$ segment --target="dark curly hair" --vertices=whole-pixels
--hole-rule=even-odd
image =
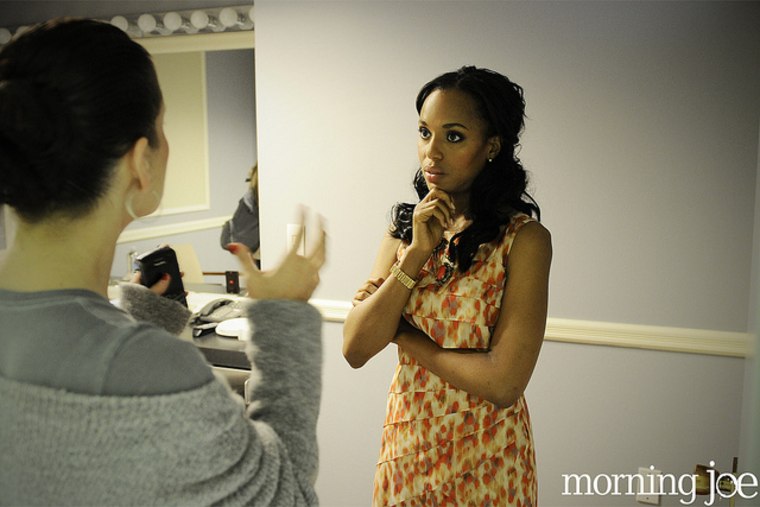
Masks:
[[[106,23],[82,19],[58,19],[39,25],[23,33],[0,50],[0,204],[7,203],[25,220],[34,222],[55,213],[76,216],[88,212],[108,188],[115,163],[142,137],[146,137],[152,147],[159,143],[154,123],[160,112],[162,97],[154,67],[147,51],[120,30]]]
[[[449,255],[461,272],[468,270],[480,245],[494,240],[516,212],[526,213],[540,220],[540,209],[537,203],[526,190],[528,177],[516,153],[519,143],[519,136],[524,126],[525,104],[522,87],[511,81],[505,76],[488,69],[465,66],[456,71],[443,74],[423,86],[416,98],[416,108],[419,113],[427,97],[435,90],[457,89],[467,94],[475,101],[478,115],[486,122],[486,137],[499,136],[501,140],[501,150],[492,162],[488,163],[474,180],[470,190],[470,208],[465,216],[473,221],[469,227],[452,238]],[[391,235],[406,242],[412,242],[412,217],[415,204],[398,202],[391,210]],[[417,169],[413,183],[420,201],[429,191],[421,169]]]

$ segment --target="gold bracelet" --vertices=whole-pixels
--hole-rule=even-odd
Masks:
[[[406,273],[399,268],[398,264],[393,264],[391,267],[390,272],[394,277],[408,289],[413,289],[417,282],[416,280],[411,277]]]

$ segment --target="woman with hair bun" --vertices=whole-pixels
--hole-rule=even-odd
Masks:
[[[167,277],[150,289],[132,283],[123,287],[124,308],[134,309],[133,315],[155,315],[165,329],[143,321],[108,303],[107,290],[116,241],[128,223],[157,209],[162,195],[169,148],[163,132],[163,99],[149,54],[119,29],[100,21],[68,19],[49,22],[29,30],[0,49],[0,203],[9,205],[18,221],[17,232],[0,267],[0,504],[18,505],[317,505],[314,483],[317,472],[316,424],[321,392],[321,317],[308,303],[325,257],[324,234],[307,258],[290,251],[276,269],[261,274],[243,244],[231,244],[249,281],[248,317],[254,330],[248,349],[255,381],[249,408],[214,374],[196,347],[166,331],[184,328],[190,313],[177,302],[158,296],[169,286]]]
[[[516,153],[524,123],[523,89],[496,71],[466,66],[428,82],[417,95],[419,168],[413,182],[420,200],[417,204],[400,203],[392,208],[392,224],[380,248],[370,279],[358,290],[345,323],[343,353],[351,367],[359,368],[391,342],[397,344],[399,360],[389,391],[380,455],[375,475],[373,505],[537,505],[537,482],[530,421],[524,393],[539,355],[546,324],[549,274],[552,252],[550,234],[539,222],[540,208],[527,192],[527,175]]]

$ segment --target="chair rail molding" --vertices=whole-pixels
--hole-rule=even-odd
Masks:
[[[753,353],[753,336],[749,333],[618,323],[557,318],[547,318],[545,339],[549,341],[618,347],[673,352],[734,357],[750,357]],[[311,299],[311,303],[321,311],[324,321],[343,323],[352,306],[350,302],[322,299]]]
[[[209,229],[221,228],[224,223],[232,217],[228,216],[219,216],[210,218],[149,227],[145,227],[123,231],[116,243],[120,244],[142,240],[151,239],[204,230]]]

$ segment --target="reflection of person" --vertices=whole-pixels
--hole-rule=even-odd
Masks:
[[[515,152],[524,122],[524,102],[521,88],[497,72],[465,66],[425,84],[417,98],[419,121],[418,153],[421,166],[414,180],[421,201],[416,205],[402,204],[394,206],[392,226],[382,244],[370,279],[358,291],[344,327],[344,355],[353,367],[359,367],[393,341],[398,345],[399,362],[391,384],[374,487],[374,505],[536,505],[537,484],[530,422],[523,393],[537,360],[545,328],[551,246],[549,232],[536,221],[540,209],[526,191],[526,174]]]
[[[241,243],[247,246],[252,253],[256,256],[259,249],[260,243],[259,209],[258,202],[258,167],[254,164],[248,177],[249,187],[243,196],[239,201],[238,206],[231,219],[224,223],[220,238],[221,246],[226,249],[228,244],[234,242]]]
[[[255,331],[248,349],[256,380],[250,408],[214,375],[196,347],[147,322],[141,322],[107,302],[107,288],[117,237],[130,222],[155,210],[162,194],[169,148],[161,127],[164,116],[161,93],[149,54],[117,28],[91,20],[52,21],[26,32],[0,50],[0,204],[9,203],[20,220],[15,241],[0,265],[0,400],[0,488],[3,503],[18,505],[198,504],[315,505],[317,500],[313,487],[317,470],[316,421],[320,399],[321,349],[319,313],[306,303],[318,281],[318,271],[324,261],[324,235],[308,258],[290,252],[276,269],[264,275],[253,266],[246,246],[232,244],[247,275],[255,280],[248,312]],[[150,289],[132,285],[123,293],[129,305],[163,307],[162,319],[185,322],[180,304],[158,296],[168,283],[166,279]]]

